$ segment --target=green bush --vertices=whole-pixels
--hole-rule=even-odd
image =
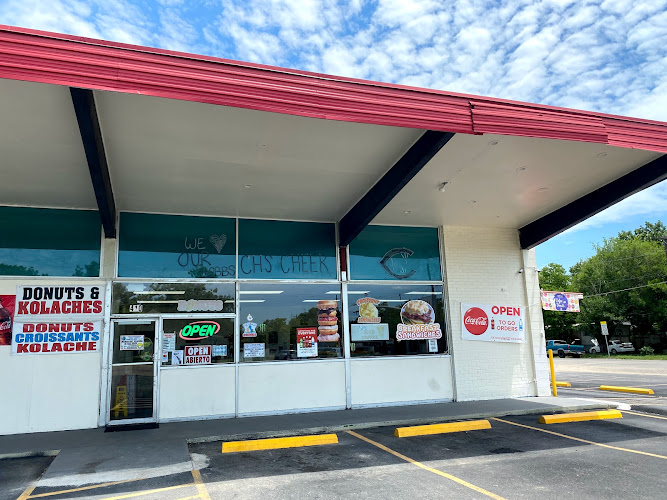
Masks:
[[[645,346],[640,349],[640,355],[644,356],[647,355],[653,355],[655,351],[654,350],[652,347],[648,346]]]

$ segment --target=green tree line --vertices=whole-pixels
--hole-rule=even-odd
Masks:
[[[633,231],[622,231],[615,237],[608,238],[600,245],[595,246],[596,253],[589,258],[578,262],[567,271],[561,264],[551,263],[541,269],[539,276],[541,290],[580,292],[585,295],[580,303],[581,313],[544,311],[544,317],[546,338],[571,340],[586,335],[596,336],[604,345],[600,332],[600,321],[607,321],[610,329],[610,338],[614,338],[614,333],[618,325],[630,325],[630,336],[637,349],[647,344],[661,351],[667,351],[667,227],[660,221],[654,223],[647,222]]]

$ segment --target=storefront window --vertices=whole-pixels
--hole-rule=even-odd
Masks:
[[[233,313],[235,309],[235,287],[233,283],[149,283],[115,282],[112,289],[112,314],[153,314],[176,313],[188,314],[197,313]]]
[[[120,213],[119,238],[118,276],[125,277],[180,278],[235,278],[236,274],[235,260],[236,250],[236,220],[230,218],[163,215],[136,213]]]
[[[0,242],[0,275],[41,276],[57,276],[98,277],[100,268],[101,223],[98,213],[94,211],[43,209],[11,207],[0,207],[0,224],[2,228],[2,238]]]
[[[301,360],[343,357],[341,317],[340,285],[306,284],[276,284],[242,283],[240,287],[239,310],[241,327],[240,338],[240,360],[244,362],[262,361]]]
[[[238,274],[239,278],[267,279],[307,279],[311,280],[336,279],[337,275],[335,232],[335,224],[242,219],[239,222],[239,245]]]
[[[234,320],[229,318],[214,318],[208,319],[164,319],[162,331],[162,366],[195,366],[222,363],[232,363],[234,359]]]
[[[444,305],[441,285],[359,285],[348,285],[348,297],[350,324],[350,341],[351,355],[355,357],[366,356],[434,354],[447,352],[444,316]]]
[[[350,261],[350,278],[354,280],[395,280],[418,281],[442,281],[439,247],[438,232],[437,228],[381,226],[367,226],[352,242],[349,247]]]

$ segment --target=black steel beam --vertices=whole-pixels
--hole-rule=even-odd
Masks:
[[[93,93],[91,90],[70,87],[71,96],[76,115],[95,195],[104,232],[106,238],[116,238],[116,208],[110,178],[108,166]]]
[[[655,160],[595,190],[549,214],[526,225],[519,229],[521,248],[530,249],[570,228],[635,193],[667,179],[667,155],[663,155]]]
[[[433,157],[455,134],[447,132],[426,131],[416,142],[368,192],[339,222],[339,245],[343,247],[348,245],[370,222]]]

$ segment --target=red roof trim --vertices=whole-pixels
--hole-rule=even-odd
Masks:
[[[347,78],[132,45],[0,25],[0,77],[4,78],[147,95],[296,115],[353,122],[476,134],[487,133],[591,142],[667,153],[667,123],[549,106]]]

